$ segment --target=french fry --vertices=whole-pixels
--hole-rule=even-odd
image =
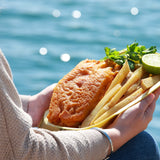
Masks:
[[[133,73],[129,79],[127,81],[117,93],[111,100],[107,105],[109,107],[111,107],[115,105],[126,92],[129,88],[131,85],[132,85],[142,77],[144,72],[143,73],[143,68],[141,67],[139,68],[133,72]]]
[[[105,94],[107,94],[115,85],[119,84],[123,83],[122,82],[126,77],[130,71],[129,64],[128,66],[128,61],[125,61],[124,65],[123,66],[112,82],[109,87]]]
[[[141,80],[139,80],[130,87],[129,88],[126,92],[123,97],[124,98],[131,94],[142,86],[140,86]]]
[[[142,88],[139,88],[138,90],[134,92],[129,96],[124,99],[111,108],[97,119],[97,120],[94,121],[94,124],[96,124],[102,121],[116,112],[120,109],[122,108],[131,102],[136,98],[141,95],[144,91]]]
[[[94,116],[96,119],[96,116],[99,110],[109,101],[110,101],[110,100],[121,87],[121,86],[122,85],[118,84],[115,86],[106,94],[105,95],[96,106],[84,121],[82,122],[81,127],[85,127],[90,125],[91,121],[94,120]]]
[[[111,108],[106,104],[106,105],[102,107],[104,108],[101,108],[94,118],[91,122],[91,123],[89,124],[94,125],[95,122],[98,118],[99,120],[99,116],[100,117]]]
[[[154,75],[156,76],[149,77],[141,80],[141,87],[145,90],[149,89],[151,87],[159,81],[160,81],[160,75]]]

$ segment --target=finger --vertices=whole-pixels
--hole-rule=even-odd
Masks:
[[[159,97],[160,92],[160,88],[158,89],[153,93],[155,97],[153,101],[148,107],[145,112],[146,114],[146,116],[151,117],[152,117],[154,111],[156,106],[156,102]]]
[[[159,97],[160,93],[160,87],[154,92],[155,97],[156,101]]]
[[[52,94],[53,91],[57,83],[54,83],[50,85],[41,91],[41,92],[43,95]]]
[[[50,85],[47,87],[47,88],[51,90],[53,90],[57,84],[58,83],[54,83]]]
[[[155,97],[153,101],[150,105],[149,108],[153,108],[152,107],[155,109],[157,99],[158,100],[160,92],[160,88],[158,89],[153,93]],[[148,108],[147,107],[147,109],[148,109]],[[153,111],[154,111],[154,110],[153,109]]]
[[[56,83],[54,83],[51,85],[53,89],[54,88],[56,88],[54,87],[58,84]]]
[[[155,97],[156,96],[152,93],[149,95],[140,102],[140,108],[144,113],[148,107],[153,101]]]
[[[155,110],[156,105],[156,101],[153,101],[153,103],[151,103],[151,106],[150,104],[146,110],[144,115],[147,120],[148,118],[148,121],[151,121],[153,116],[153,114]]]

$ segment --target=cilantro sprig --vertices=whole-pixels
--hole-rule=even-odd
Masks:
[[[105,51],[106,55],[103,59],[105,60],[106,59],[110,59],[116,62],[117,64],[122,65],[124,64],[127,59],[131,70],[134,70],[135,69],[135,65],[137,64],[141,64],[142,63],[142,59],[141,61],[143,55],[151,53],[156,53],[157,49],[156,50],[156,46],[151,46],[150,48],[146,48],[144,45],[140,45],[136,42],[132,43],[131,45],[127,45],[127,48],[124,49],[120,51],[117,51],[115,48],[111,49],[107,47],[105,47]]]

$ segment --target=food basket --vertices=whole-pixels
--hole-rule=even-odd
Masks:
[[[86,127],[82,128],[78,128],[64,127],[55,125],[50,123],[47,118],[47,115],[49,111],[47,110],[45,113],[41,123],[39,127],[42,128],[47,129],[52,131],[69,130],[80,130],[89,129],[95,127],[106,128],[116,116],[120,114],[126,110],[142,100],[147,96],[153,92],[160,87],[160,81],[153,86],[140,96],[130,103],[119,110],[99,123],[95,125],[93,125]]]

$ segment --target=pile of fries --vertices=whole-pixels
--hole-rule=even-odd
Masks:
[[[135,98],[138,101],[142,100],[145,94],[150,88],[160,81],[160,75],[153,75],[149,74],[144,71],[142,66],[141,66],[134,71],[133,72],[131,71],[127,61],[126,61],[121,69],[112,82],[110,86],[101,100],[92,111],[89,115],[83,122],[80,127],[84,128],[90,126],[94,126],[101,127],[101,128],[105,127],[110,123],[108,119],[112,119],[113,116],[116,112],[118,115],[118,111],[119,111],[129,104],[130,104],[131,107],[133,101],[135,101],[134,103],[136,103]],[[139,97],[139,100],[137,99]]]

